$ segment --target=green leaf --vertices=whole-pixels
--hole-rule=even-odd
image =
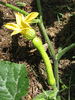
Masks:
[[[60,25],[61,25],[60,19],[58,14],[57,13],[57,18]]]
[[[34,98],[32,99],[35,100],[56,100],[56,96],[57,96],[58,89],[57,88],[53,90],[44,91],[43,89],[43,93],[40,94]]]
[[[28,86],[29,78],[27,76],[27,70],[24,64],[10,63],[12,62],[5,61],[7,62],[3,61],[0,61],[0,100],[19,100],[21,97],[26,95],[27,91],[27,89],[29,85]]]
[[[61,13],[58,14],[61,15],[63,17],[65,16]]]
[[[56,59],[58,60],[68,51],[72,48],[75,47],[75,43],[71,44],[70,46],[66,47],[60,51],[60,52],[56,54]]]
[[[68,10],[72,10],[70,9],[72,8],[68,7],[67,6]]]
[[[75,56],[71,57],[74,58],[75,58]]]
[[[59,47],[58,52],[59,53],[62,49],[62,47]]]

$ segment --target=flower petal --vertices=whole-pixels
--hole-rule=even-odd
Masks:
[[[36,18],[39,14],[38,12],[33,12],[29,14],[24,20],[25,22],[29,23]]]
[[[12,23],[8,23],[5,25],[4,26],[9,29],[14,30],[18,29],[20,27],[16,24]]]
[[[21,22],[22,28],[30,28],[30,25],[26,22],[23,21]]]
[[[31,27],[29,28],[23,28],[20,33],[25,34],[25,32],[27,29],[31,29]]]
[[[21,26],[21,22],[24,18],[24,16],[23,15],[19,13],[15,13],[16,19],[16,23]]]
[[[16,21],[17,23],[20,28],[20,29],[25,28],[29,28],[31,26],[29,24],[24,21],[24,16],[21,14],[15,13],[16,19]]]
[[[12,32],[11,36],[15,35],[21,32],[21,30],[19,29],[17,30],[16,30],[13,32]]]

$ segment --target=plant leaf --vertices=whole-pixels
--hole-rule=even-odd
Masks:
[[[61,24],[60,19],[58,13],[57,15],[58,21],[61,26]]]
[[[70,46],[66,47],[60,51],[60,52],[56,54],[56,59],[58,60],[68,51],[72,48],[75,47],[75,43],[72,43]]]
[[[63,17],[65,16],[61,13],[58,14],[61,15]]]
[[[0,61],[0,100],[19,100],[21,97],[26,95],[27,91],[27,89],[29,85],[28,86],[29,78],[27,76],[27,69],[26,69],[24,64],[10,63],[12,62],[5,61],[7,62],[3,61]]]
[[[57,96],[58,89],[56,88],[55,90],[51,90],[45,91],[34,98],[32,99],[35,100],[56,100],[56,96]]]

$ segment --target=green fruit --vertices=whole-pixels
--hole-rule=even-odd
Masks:
[[[53,73],[52,67],[50,61],[50,60],[46,52],[45,51],[41,41],[39,38],[35,37],[32,41],[33,45],[38,49],[44,61],[46,67],[47,75],[48,84],[52,86],[56,85],[55,84],[55,79]]]

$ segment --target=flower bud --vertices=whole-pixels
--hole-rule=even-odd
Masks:
[[[29,28],[25,30],[24,33],[21,34],[28,40],[31,40],[35,38],[36,37],[36,33],[35,33],[34,29]]]

